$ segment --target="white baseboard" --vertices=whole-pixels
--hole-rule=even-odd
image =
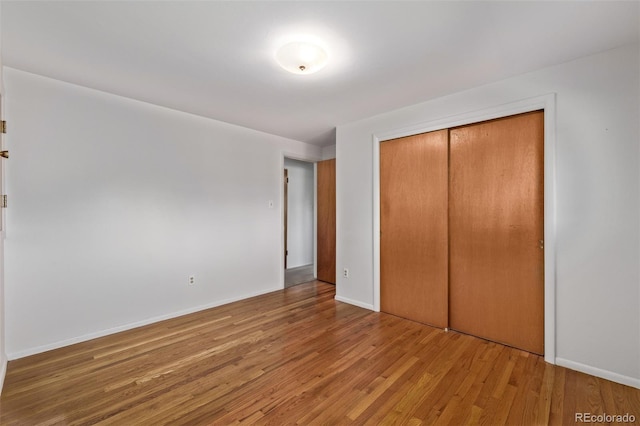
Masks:
[[[7,356],[9,360],[13,360],[79,343],[147,325],[165,320],[182,316],[223,305],[265,294],[275,291],[282,290],[281,285],[267,290],[247,294],[237,297],[226,299],[164,315],[154,317],[128,324],[103,330],[64,340],[19,351],[8,353]]]
[[[8,361],[7,357],[4,356],[4,354],[0,354],[0,396],[2,393],[2,391],[7,369]]]
[[[556,365],[557,365],[605,379],[615,382],[640,389],[640,379],[615,373],[610,371],[587,365],[578,362],[556,357]]]
[[[372,304],[368,304],[358,301],[344,297],[336,295],[334,298],[335,300],[349,304],[373,311],[374,311],[374,308]]]

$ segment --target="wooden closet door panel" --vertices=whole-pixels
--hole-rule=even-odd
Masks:
[[[447,259],[448,253],[447,232],[447,182],[448,130],[444,130],[383,142],[380,147],[381,242],[381,310],[398,316],[443,328],[448,326]]]
[[[336,171],[335,167],[336,163],[335,159],[321,161],[317,163],[317,279],[335,284],[336,280]]]
[[[544,118],[542,110],[501,119],[455,128],[450,131],[449,225],[450,229],[450,325],[453,329],[540,354],[544,353],[544,250],[540,248],[544,235],[543,213],[544,191],[543,173],[544,169]]]

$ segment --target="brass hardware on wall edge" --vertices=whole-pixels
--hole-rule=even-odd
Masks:
[[[7,121],[3,120],[1,121],[0,122],[0,133],[7,133],[7,129],[6,122]]]
[[[1,196],[0,197],[0,208],[7,208],[8,206],[7,199],[7,195],[3,195]]]
[[[8,159],[9,157],[9,151],[0,151],[0,157],[2,157]]]

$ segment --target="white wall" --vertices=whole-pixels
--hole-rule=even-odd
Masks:
[[[282,288],[283,284],[282,212],[281,208],[283,153],[293,154],[298,158],[320,159],[321,148],[295,141],[37,76],[5,67],[7,117],[11,123],[11,161],[7,167],[7,188],[12,195],[6,240],[6,345],[10,359],[178,314]],[[188,275],[195,275],[196,285],[187,286]]]
[[[285,158],[284,166],[288,171],[289,180],[288,191],[288,225],[287,242],[288,254],[287,265],[288,269],[311,264],[315,261],[313,252],[314,242],[314,168],[312,163]]]
[[[322,148],[322,158],[323,160],[332,159],[336,158],[336,145],[331,145]]]
[[[349,279],[338,277],[337,298],[366,306],[373,306],[373,183],[372,135],[439,120],[551,93],[557,93],[556,164],[557,265],[556,272],[556,360],[558,364],[640,387],[640,249],[639,100],[640,72],[637,45],[617,49],[373,117],[337,128],[337,269],[350,268]]]

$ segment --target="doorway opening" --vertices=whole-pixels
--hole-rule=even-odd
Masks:
[[[292,159],[285,157],[283,174],[284,196],[283,204],[284,212],[284,288],[315,280],[315,254],[314,250],[315,244],[314,238],[315,208],[315,178],[314,163],[310,162]]]

